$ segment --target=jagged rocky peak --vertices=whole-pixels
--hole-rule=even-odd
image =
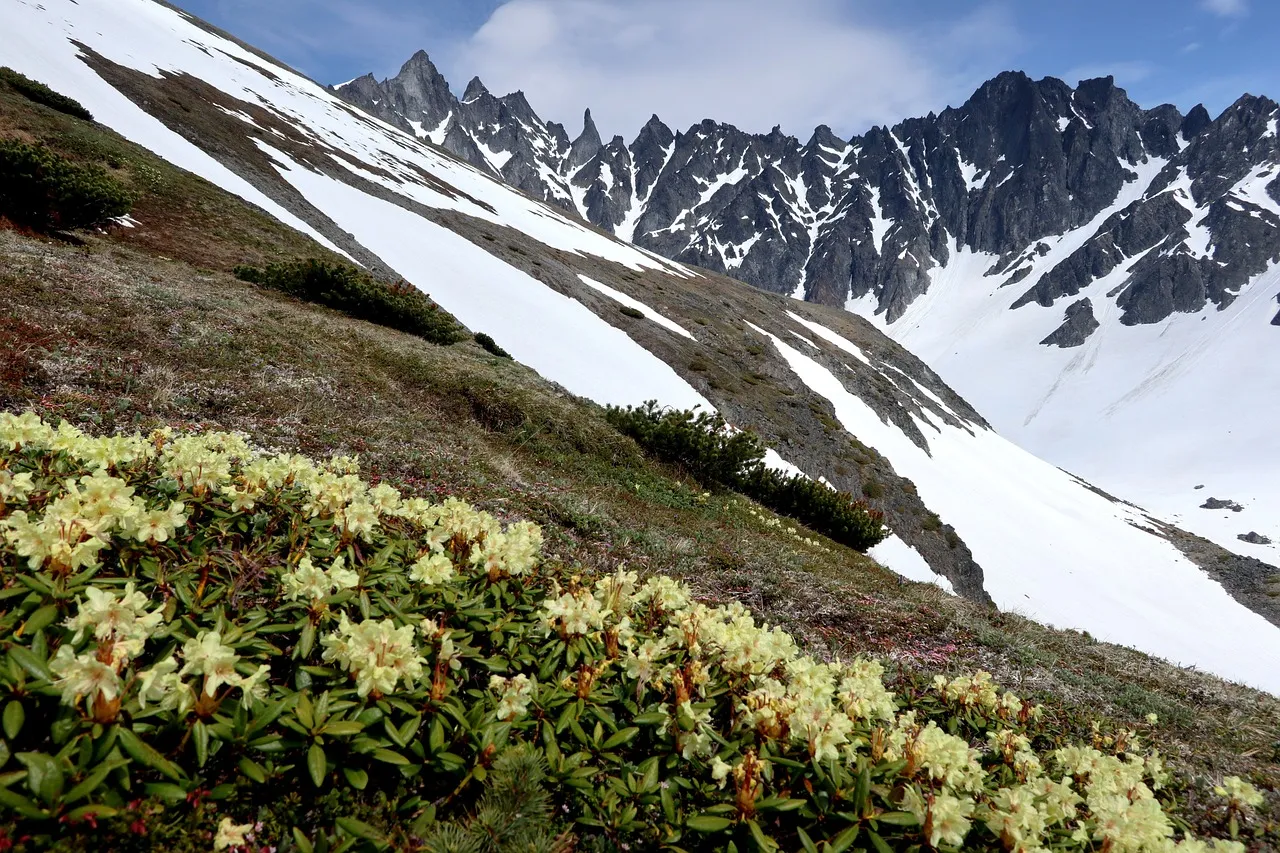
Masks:
[[[579,136],[572,142],[567,163],[570,173],[575,171],[590,161],[600,150],[603,145],[601,137],[592,117],[589,107],[584,113],[583,129]]]
[[[1189,142],[1207,128],[1212,122],[1212,118],[1203,104],[1197,104],[1186,115],[1180,128],[1180,135],[1184,141]]]
[[[338,91],[349,89],[372,91],[378,87],[378,82],[372,73],[368,73],[342,84],[332,87],[333,90]]]
[[[470,103],[490,94],[488,90],[478,76],[474,76],[468,84],[466,88],[462,99],[463,103]]]
[[[814,131],[806,147],[810,149],[825,148],[840,151],[848,148],[850,144],[836,136],[828,125],[819,125]]]
[[[633,144],[635,146],[652,143],[661,148],[668,148],[674,141],[674,135],[670,128],[654,113],[641,129]]]

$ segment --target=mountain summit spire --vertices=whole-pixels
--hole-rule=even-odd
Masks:
[[[579,168],[593,158],[603,146],[602,139],[594,122],[589,108],[584,111],[583,131],[572,144],[568,159],[568,167],[571,172]]]

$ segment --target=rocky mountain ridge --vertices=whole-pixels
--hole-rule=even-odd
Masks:
[[[521,91],[497,98],[474,78],[458,100],[425,52],[418,52],[395,77],[379,82],[369,74],[335,89],[341,97],[540,198],[663,256],[731,275],[764,289],[839,307],[856,301],[893,322],[930,287],[930,271],[946,266],[958,249],[998,256],[991,270],[1026,303],[1071,306],[1062,328],[1046,345],[1077,347],[1088,338],[1092,310],[1074,297],[1125,259],[1144,254],[1114,297],[1125,325],[1158,323],[1173,313],[1228,306],[1245,284],[1280,258],[1280,107],[1268,98],[1245,95],[1214,120],[1202,105],[1184,115],[1170,104],[1142,110],[1109,77],[1083,81],[1074,89],[1055,77],[1036,81],[1019,72],[1005,72],[980,87],[964,105],[843,140],[822,126],[804,143],[780,131],[754,135],[710,120],[675,133],[655,115],[628,145],[621,136],[604,143],[587,110],[582,132],[572,141],[561,124],[540,120]],[[1032,262],[1049,250],[1042,240],[1088,227],[1080,246],[1043,271]]]

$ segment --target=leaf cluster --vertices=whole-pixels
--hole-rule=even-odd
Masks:
[[[489,335],[483,332],[476,332],[474,335],[475,342],[492,355],[502,358],[510,359],[511,355],[504,349]]]

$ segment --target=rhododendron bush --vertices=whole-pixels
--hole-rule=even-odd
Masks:
[[[786,632],[761,623],[738,603],[710,607],[675,579],[617,571],[589,578],[541,557],[542,533],[532,523],[501,521],[453,498],[436,504],[361,480],[353,458],[324,461],[255,450],[244,437],[219,432],[93,437],[29,414],[0,414],[0,703],[1,707],[0,840],[37,848],[76,835],[118,850],[160,823],[201,808],[206,832],[192,849],[417,849],[441,821],[454,820],[475,803],[496,760],[518,744],[537,751],[566,844],[603,849],[935,849],[1164,851],[1244,849],[1234,842],[1188,839],[1169,815],[1162,761],[1131,731],[1081,744],[1066,743],[1035,708],[980,674],[937,681],[910,697],[891,694],[876,660],[814,660]],[[1235,778],[1221,789],[1243,816],[1256,794]],[[338,790],[351,815],[310,807]],[[272,809],[287,796],[301,803],[284,825]]]

